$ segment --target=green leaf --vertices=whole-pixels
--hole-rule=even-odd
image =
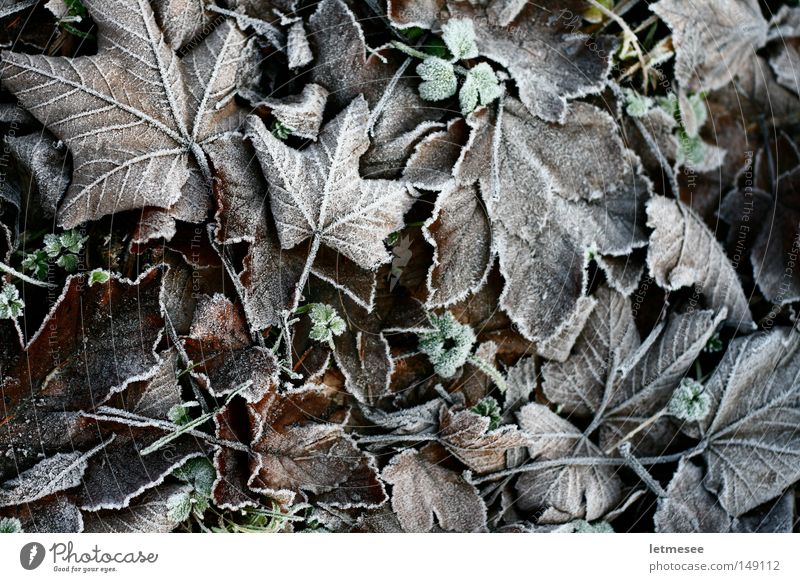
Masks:
[[[326,342],[331,342],[334,336],[340,336],[346,329],[346,325],[344,321],[338,314],[334,307],[328,304],[316,303],[311,306],[309,316],[312,322],[312,328],[308,336],[315,341]]]
[[[20,520],[16,518],[0,518],[0,533],[24,533]]]
[[[44,251],[48,257],[52,258],[56,258],[61,252],[62,248],[62,244],[59,236],[51,233],[45,235],[43,240],[44,244]]]
[[[46,252],[42,250],[38,250],[27,254],[22,261],[22,269],[33,273],[33,276],[40,280],[46,279],[49,267],[48,262],[48,256]]]
[[[170,497],[167,502],[167,514],[170,519],[179,524],[189,518],[192,510],[192,499],[189,492],[179,492]]]
[[[711,399],[703,384],[689,378],[684,378],[675,390],[668,406],[669,413],[679,419],[691,422],[701,420],[708,416],[711,406]]]
[[[502,88],[495,73],[487,63],[480,63],[468,71],[467,75],[459,95],[460,104],[463,115],[467,115],[473,111],[479,104],[485,105],[497,99],[502,94]]]
[[[649,97],[640,94],[634,90],[627,88],[624,91],[626,106],[626,113],[630,116],[636,118],[645,115],[653,104],[653,100]]]
[[[65,269],[68,273],[72,273],[76,271],[78,262],[78,257],[73,254],[63,254],[57,259],[56,264],[61,267]]]
[[[453,57],[453,61],[477,58],[479,53],[475,40],[475,33],[472,20],[468,19],[453,19],[442,25],[442,38]]]
[[[472,329],[467,325],[460,323],[447,311],[441,316],[431,315],[431,322],[433,330],[419,334],[419,350],[426,355],[434,366],[435,373],[444,378],[450,378],[454,376],[459,368],[464,365],[470,353],[476,337]]]
[[[216,471],[211,461],[203,457],[199,457],[191,459],[179,468],[174,471],[174,475],[179,479],[191,485],[201,496],[208,497],[211,495],[213,484],[217,476]]]
[[[490,419],[489,431],[499,428],[502,416],[502,412],[499,404],[495,398],[491,397],[485,397],[469,410]]]
[[[185,426],[193,420],[188,409],[200,406],[199,403],[195,401],[189,401],[172,406],[168,412],[167,416],[170,421],[179,426]]]
[[[78,231],[73,229],[65,232],[59,235],[59,241],[64,251],[76,254],[78,254],[82,251],[84,243],[88,240],[88,236],[82,236]]]
[[[446,99],[454,95],[457,88],[457,80],[452,64],[438,57],[430,57],[417,66],[416,72],[424,80],[419,86],[419,94],[424,100],[431,101],[438,101]]]
[[[25,306],[24,302],[20,298],[18,289],[13,285],[9,283],[5,283],[0,293],[0,319],[15,319],[21,315]]]
[[[95,269],[90,273],[89,278],[88,284],[90,287],[97,283],[103,284],[109,281],[111,276],[109,272],[101,269]]]

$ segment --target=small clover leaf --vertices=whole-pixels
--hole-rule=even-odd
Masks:
[[[438,57],[429,57],[417,66],[416,72],[424,80],[419,86],[419,93],[422,99],[429,101],[438,101],[446,99],[454,95],[457,89],[457,81],[453,66],[452,64]]]
[[[167,414],[168,419],[176,425],[182,426],[187,424],[193,420],[190,414],[190,408],[198,407],[199,403],[195,401],[190,401],[174,405],[170,409]]]
[[[191,459],[179,468],[174,471],[174,475],[179,479],[193,486],[194,490],[200,494],[207,497],[211,495],[213,485],[217,476],[213,465],[207,458],[200,457]]]
[[[634,90],[626,88],[624,90],[626,113],[631,117],[638,118],[646,114],[653,104],[653,100],[651,98],[641,94]]]
[[[79,254],[82,250],[85,243],[89,238],[86,236],[82,236],[78,231],[73,229],[60,234],[58,238],[63,251],[75,254]]]
[[[334,307],[328,304],[316,303],[311,306],[309,314],[312,324],[312,328],[309,333],[309,337],[313,340],[321,342],[326,342],[332,345],[334,336],[340,336],[346,329],[346,325],[344,321],[338,314]]]
[[[24,309],[25,305],[19,295],[18,289],[13,285],[9,283],[5,283],[0,293],[0,319],[16,319],[21,315]]]
[[[44,251],[48,257],[53,258],[58,257],[61,252],[62,248],[62,244],[58,235],[50,233],[45,235],[43,240],[44,244]]]
[[[689,422],[702,420],[709,414],[711,405],[711,400],[703,385],[699,382],[688,378],[684,378],[674,392],[672,397],[668,406],[669,413],[678,418]]]
[[[722,351],[723,347],[723,343],[720,337],[719,332],[715,332],[709,339],[706,344],[703,351],[709,353],[716,353]]]
[[[56,264],[63,269],[69,273],[73,273],[77,269],[77,265],[78,261],[77,256],[73,254],[63,254],[56,260]]]
[[[432,315],[430,319],[434,330],[419,334],[419,350],[426,355],[434,366],[435,373],[444,378],[449,378],[454,376],[459,368],[464,365],[470,353],[476,338],[472,329],[467,325],[459,323],[450,313],[447,312],[441,316]]]
[[[453,57],[453,61],[477,58],[479,53],[475,40],[475,32],[472,20],[468,19],[453,19],[442,25],[442,38]]]
[[[112,275],[107,271],[100,269],[95,269],[90,273],[88,283],[90,287],[97,283],[103,284],[109,281]]]
[[[466,116],[473,111],[480,104],[485,105],[497,99],[502,94],[502,89],[497,77],[491,66],[486,63],[480,63],[468,71],[466,78],[459,94],[459,98],[462,114]]]
[[[43,250],[37,250],[33,252],[26,254],[22,262],[22,269],[33,273],[33,276],[40,280],[44,280],[47,276],[48,270],[48,254]]]
[[[698,136],[692,137],[681,128],[677,135],[679,147],[676,156],[676,160],[679,165],[689,164],[690,165],[697,165],[702,164],[706,153],[706,145],[702,139]]]
[[[275,120],[271,127],[271,133],[278,139],[285,140],[294,133],[294,129],[284,124],[279,120]]]
[[[489,430],[493,430],[499,427],[502,416],[500,405],[494,397],[485,397],[475,404],[470,410],[482,416],[489,418],[490,422],[489,426]]]

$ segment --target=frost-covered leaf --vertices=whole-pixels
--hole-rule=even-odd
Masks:
[[[647,206],[648,226],[655,229],[651,237],[647,260],[648,268],[658,284],[665,289],[672,291],[695,284],[713,309],[727,308],[729,321],[745,328],[752,327],[752,319],[747,300],[736,272],[712,233],[692,210],[679,201],[657,196],[650,200]]]
[[[398,0],[390,3],[388,13],[393,22],[402,27],[414,25],[434,29],[450,20],[469,20],[473,23],[479,54],[506,67],[516,82],[521,100],[533,115],[549,121],[564,121],[567,117],[567,100],[601,91],[605,85],[617,41],[613,37],[597,35],[590,39],[570,26],[570,20],[555,10],[529,2],[523,6],[517,1],[511,6],[493,6],[489,8],[473,3],[439,0],[413,4]],[[563,7],[566,12],[579,13],[585,8],[581,2],[568,2]]]
[[[716,316],[710,311],[692,311],[672,315],[664,325],[656,328],[642,343],[634,322],[630,301],[622,295],[607,288],[600,288],[596,294],[597,304],[576,341],[570,357],[563,362],[546,362],[542,368],[544,392],[548,399],[560,404],[566,413],[581,416],[595,416],[591,427],[600,429],[599,436],[602,449],[613,446],[630,431],[661,409],[669,402],[675,388],[701,351],[724,317],[724,311]],[[665,418],[633,441],[639,449],[660,454],[664,435],[676,433]]]
[[[202,33],[203,29],[211,25],[212,14],[205,9],[206,2],[202,0],[154,0],[152,4],[155,15],[166,41],[176,51]]]
[[[770,183],[768,164],[770,156],[762,149],[748,160],[741,171],[738,186],[725,197],[719,215],[731,225],[728,243],[738,253],[749,252],[753,275],[760,290],[768,300],[777,305],[784,305],[800,299],[800,272],[795,268],[800,230],[800,212],[795,202],[800,186],[800,167],[795,167],[777,176],[774,190]]]
[[[216,192],[218,206],[216,238],[224,244],[243,242],[250,243],[249,251],[244,260],[243,269],[239,276],[245,292],[243,299],[245,312],[249,323],[255,331],[281,323],[281,312],[297,307],[297,291],[305,258],[300,248],[297,252],[281,250],[277,235],[268,214],[267,185],[260,170],[254,151],[240,135],[231,134],[216,141],[207,148],[218,177]]]
[[[596,294],[597,304],[576,341],[571,356],[563,363],[547,362],[543,365],[542,372],[544,380],[543,389],[548,399],[560,404],[564,413],[588,416],[597,411],[607,387],[608,379],[633,353],[640,344],[640,338],[631,312],[629,300],[618,292],[602,287]]]
[[[171,531],[180,524],[170,514],[169,507],[169,500],[175,496],[191,490],[188,485],[176,485],[170,484],[154,489],[133,502],[129,507],[116,511],[108,511],[88,512],[84,513],[84,532],[89,533],[166,533]]]
[[[46,458],[18,476],[0,485],[0,507],[26,504],[79,485],[88,465],[89,458],[98,452],[99,447],[86,452],[59,453],[53,456]]]
[[[275,385],[277,362],[273,352],[252,343],[244,317],[234,304],[221,294],[210,297],[201,297],[197,305],[193,322],[188,335],[183,341],[187,355],[194,364],[191,374],[214,396],[223,396],[243,387],[248,382],[252,383],[239,392],[248,402],[255,402],[261,399],[267,391]]]
[[[502,90],[497,77],[491,66],[486,63],[481,63],[470,69],[465,79],[459,94],[459,101],[463,115],[467,115],[473,111],[479,105],[486,105],[500,97]]]
[[[149,206],[166,209],[179,201],[184,185],[197,189],[198,178],[207,162],[200,146],[234,120],[235,103],[222,101],[234,86],[237,64],[245,37],[232,25],[225,22],[181,60],[165,43],[148,2],[103,4],[94,0],[85,1],[98,30],[98,54],[73,58],[3,52],[2,84],[20,97],[20,101],[68,145],[75,161],[72,181],[59,211],[59,222],[69,227],[119,211]],[[150,88],[143,94],[120,89],[119,83]]]
[[[583,434],[569,422],[561,418],[541,404],[531,403],[522,408],[518,414],[520,428],[529,436],[529,452],[533,461],[564,460],[566,464],[525,473],[518,479],[516,486],[520,507],[526,510],[541,509],[540,523],[562,523],[576,519],[585,519],[591,521],[602,518],[606,513],[615,508],[621,497],[621,483],[615,467],[604,465],[568,465],[569,459],[573,457],[598,457],[603,453]]]
[[[543,342],[539,352],[557,359],[565,358],[593,303],[586,297],[586,268],[590,250],[616,256],[625,255],[644,244],[644,204],[649,192],[650,182],[639,174],[639,163],[633,154],[624,148],[611,119],[605,113],[587,104],[574,104],[565,127],[549,125],[530,116],[516,101],[508,100],[497,131],[501,131],[490,167],[482,170],[481,186],[492,220],[501,271],[506,283],[500,304],[526,337]],[[594,181],[578,164],[588,159],[598,168],[591,176],[607,176]]]
[[[61,296],[26,348],[5,371],[0,387],[5,399],[6,415],[10,416],[0,432],[0,450],[7,454],[0,455],[0,474],[7,478],[7,472],[27,468],[39,452],[49,454],[65,440],[76,439],[75,447],[92,433],[79,430],[80,423],[72,412],[91,408],[102,403],[132,382],[152,375],[160,361],[153,348],[161,337],[163,322],[160,315],[159,294],[162,269],[150,269],[135,282],[113,276],[106,284],[86,285],[86,275],[70,277]]]
[[[462,532],[479,531],[484,527],[486,520],[486,508],[476,488],[465,481],[463,477],[441,465],[441,453],[429,446],[421,451],[409,449],[393,457],[382,473],[383,479],[392,486],[392,508],[405,532],[428,533],[437,522],[444,530]]]
[[[3,510],[6,515],[13,516],[9,519],[19,521],[25,533],[82,533],[84,526],[83,516],[77,506],[65,496],[54,496],[35,502]],[[0,518],[1,522],[7,518]]]
[[[739,67],[750,55],[766,43],[768,25],[762,14],[757,0],[714,0],[687,3],[680,0],[661,0],[649,7],[670,26],[673,34],[673,42],[676,52],[676,77],[684,89],[695,92],[715,90],[731,82]]]
[[[323,119],[323,115],[328,95],[327,89],[314,83],[310,83],[304,87],[301,94],[280,99],[266,98],[258,104],[270,107],[273,116],[291,130],[292,134],[310,139],[316,140]]]
[[[300,18],[290,25],[287,37],[287,46],[286,48],[290,69],[295,69],[303,67],[307,65],[313,61],[313,54],[307,36],[304,24]]]
[[[443,406],[440,415],[440,425],[439,438],[443,446],[472,470],[478,473],[486,473],[501,470],[506,467],[506,452],[512,449],[527,445],[527,437],[511,424],[490,430],[490,419],[470,410],[449,410]]]
[[[712,399],[712,412],[705,426],[704,455],[708,468],[704,483],[705,487],[718,495],[721,504],[730,515],[738,517],[781,493],[800,478],[800,433],[796,429],[800,420],[800,364],[798,335],[794,330],[778,329],[771,332],[734,340],[720,364],[705,385]]]
[[[369,146],[366,129],[368,109],[364,98],[357,98],[320,132],[318,141],[301,152],[287,146],[267,131],[260,119],[251,116],[248,120],[248,133],[254,144],[269,185],[270,203],[282,249],[289,250],[306,241],[311,246],[303,272],[306,278],[321,246],[327,246],[339,252],[363,269],[372,270],[391,260],[382,241],[403,225],[403,215],[413,202],[402,183],[385,180],[362,180],[358,170],[358,159]]]
[[[659,499],[658,508],[654,516],[655,530],[660,533],[689,533],[702,532],[706,533],[727,532],[731,525],[731,518],[720,505],[716,498],[703,487],[703,470],[692,462],[684,459],[680,462],[667,490],[668,497]]]
[[[432,56],[427,58],[417,66],[416,72],[424,80],[419,86],[419,92],[421,97],[427,101],[439,101],[444,100],[454,95],[457,89],[457,79],[452,64],[444,59]]]
[[[32,177],[41,197],[40,205],[50,216],[55,215],[59,203],[70,181],[71,168],[66,159],[66,148],[52,137],[48,132],[43,135],[33,134],[19,137],[7,136],[4,141],[15,157]]]
[[[363,475],[364,470],[374,476],[375,472],[368,454],[359,451],[353,439],[346,434],[339,422],[344,419],[336,406],[322,390],[305,390],[284,395],[269,393],[259,402],[248,407],[252,422],[252,448],[254,452],[248,484],[251,489],[268,494],[298,494],[302,491],[319,494],[351,486],[355,489],[347,501],[349,505],[374,504],[374,487],[378,484]],[[359,493],[363,498],[358,501]]]

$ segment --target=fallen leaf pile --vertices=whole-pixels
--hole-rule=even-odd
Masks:
[[[779,532],[796,530],[800,449],[800,9],[791,2],[751,0],[568,1],[535,3],[509,0],[42,0],[0,3],[0,126],[4,147],[0,171],[0,531],[51,532],[306,532],[579,532],[584,531]]]

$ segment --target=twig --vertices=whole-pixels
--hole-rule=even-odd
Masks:
[[[56,284],[47,283],[30,277],[16,270],[3,262],[0,262],[0,270],[32,285],[45,288],[55,288]]]
[[[667,497],[667,493],[660,484],[660,483],[653,478],[639,460],[632,453],[630,443],[624,443],[620,448],[620,452],[627,464],[632,469],[654,494],[661,498]]]
[[[587,2],[609,18],[615,21],[624,32],[625,41],[630,43],[633,47],[642,67],[643,73],[646,74],[647,68],[643,54],[639,45],[637,36],[628,25],[623,18],[607,8],[603,5],[595,0],[587,0]]]
[[[615,450],[623,445],[628,444],[628,441],[644,429],[649,427],[667,414],[667,409],[664,408],[653,415],[628,433],[621,439],[613,445],[606,449],[605,453],[609,455]]]

